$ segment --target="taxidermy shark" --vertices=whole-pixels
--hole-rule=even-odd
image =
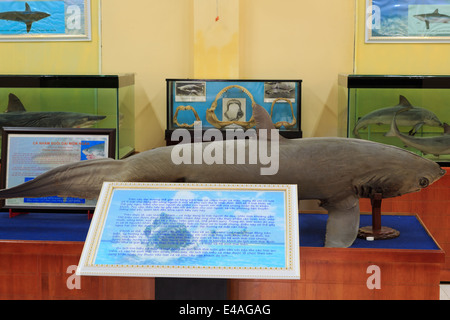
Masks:
[[[278,156],[279,165],[277,171],[270,174],[262,174],[261,168],[268,165],[262,161],[251,164],[245,161],[241,164],[230,161],[216,161],[212,163],[192,164],[188,161],[180,162],[174,160],[180,153],[193,148],[195,153],[188,156],[196,159],[195,149],[206,154],[211,153],[227,155],[234,151],[233,157],[241,150],[250,155],[251,139],[218,141],[168,146],[146,151],[121,160],[106,159],[88,160],[62,166],[51,170],[26,183],[7,189],[0,190],[0,199],[24,197],[38,197],[54,195],[87,198],[94,198],[99,196],[103,182],[170,182],[181,181],[193,183],[294,184],[298,186],[298,199],[319,199],[322,206],[328,211],[325,246],[332,247],[347,247],[353,244],[358,232],[360,215],[359,206],[359,198],[370,198],[377,193],[381,193],[384,198],[399,196],[403,194],[418,191],[428,186],[443,176],[445,172],[437,163],[400,148],[360,139],[336,138],[307,138],[290,140],[279,136],[267,111],[259,105],[253,104],[253,115],[257,124],[256,130],[260,139],[269,129],[271,133],[267,145],[274,143],[270,151]]]
[[[61,112],[57,111],[53,112],[27,112],[21,101],[14,94],[10,93],[9,96],[8,106],[5,113],[0,113],[0,129],[4,127],[39,127],[62,128],[83,128],[92,127],[95,123],[107,117],[106,116],[72,112]]]
[[[50,14],[44,12],[36,11],[32,11],[28,3],[25,3],[25,11],[16,11],[0,12],[0,19],[25,23],[27,29],[27,33],[29,33],[34,22],[38,21],[50,16]]]
[[[414,135],[423,125],[442,127],[442,123],[434,113],[426,109],[412,106],[411,104],[404,96],[400,95],[399,104],[392,107],[388,107],[376,110],[360,118],[357,122],[353,131],[355,137],[360,138],[359,130],[363,129],[372,124],[383,125],[390,125],[395,114],[400,110],[409,107],[408,111],[399,115],[397,119],[397,124],[401,126],[406,126],[413,127],[409,132],[410,135]]]
[[[392,121],[391,128],[389,132],[384,135],[386,136],[390,136],[399,138],[406,146],[415,148],[421,151],[425,154],[432,154],[436,156],[443,154],[450,154],[450,134],[445,133],[441,136],[429,137],[415,137],[406,135],[400,132],[398,128],[396,123],[396,119],[397,115],[395,115]],[[405,112],[407,112],[409,108],[406,108],[399,111],[398,114]],[[447,128],[447,126],[444,127]]]
[[[450,16],[444,14],[440,14],[437,8],[433,13],[429,14],[422,14],[414,15],[414,17],[420,20],[425,22],[426,26],[426,30],[430,28],[430,23],[449,23],[450,21]]]

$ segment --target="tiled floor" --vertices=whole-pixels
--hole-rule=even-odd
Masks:
[[[450,284],[441,284],[440,287],[440,300],[450,300]]]

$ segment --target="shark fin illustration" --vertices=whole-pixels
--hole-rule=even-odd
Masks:
[[[432,13],[435,14],[439,14],[438,9],[437,9]]]
[[[27,22],[26,25],[27,29],[27,33],[29,33],[31,29],[32,26],[32,22]]]
[[[428,20],[425,20],[426,25],[426,29],[429,29],[430,25]]]
[[[9,99],[7,108],[5,112],[26,112],[26,110],[19,98],[15,95],[11,93],[9,95]]]

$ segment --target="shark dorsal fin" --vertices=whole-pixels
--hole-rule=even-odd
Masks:
[[[31,12],[31,9],[28,3],[25,3],[25,11],[27,12]]]
[[[399,105],[405,107],[413,107],[409,101],[402,95],[400,95],[399,101]]]
[[[26,110],[19,98],[15,95],[11,93],[9,95],[9,99],[7,108],[5,112],[26,112]]]
[[[255,103],[253,103],[252,108],[253,116],[255,120],[256,124],[256,129],[258,136],[259,134],[259,130],[262,129],[266,129],[267,131],[267,139],[269,140],[271,139],[271,135],[270,130],[275,129],[273,130],[277,130],[269,114],[266,109],[265,109],[261,106]],[[286,139],[280,135],[279,134],[279,139],[280,141]]]
[[[439,14],[438,9],[437,9],[432,13],[435,14]]]

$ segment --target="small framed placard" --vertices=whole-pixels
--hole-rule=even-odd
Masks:
[[[42,128],[14,127],[4,127],[2,135],[2,170],[1,188],[10,188],[31,180],[41,174],[59,166],[79,161],[101,158],[114,158],[115,152],[115,129]],[[43,198],[20,198],[8,199],[4,201],[3,207],[14,209],[74,209],[93,210],[96,205],[97,199],[90,200],[77,198],[51,196]]]
[[[223,278],[300,279],[297,185],[256,185],[165,183],[131,183],[105,182],[90,227],[77,270],[77,275],[102,276]]]

